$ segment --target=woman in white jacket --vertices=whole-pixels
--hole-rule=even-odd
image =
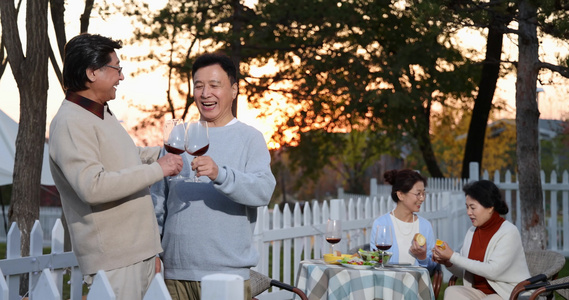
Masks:
[[[466,196],[466,209],[473,226],[467,232],[460,252],[454,252],[445,242],[443,246],[435,246],[432,251],[434,260],[446,266],[454,275],[463,278],[463,286],[450,286],[445,291],[444,299],[508,299],[513,289],[517,283],[530,277],[521,240],[520,234],[517,227],[500,216],[508,213],[508,206],[503,200],[499,189],[492,181],[482,180],[466,185],[463,189]]]

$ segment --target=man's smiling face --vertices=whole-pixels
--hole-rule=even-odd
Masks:
[[[233,99],[237,96],[237,83],[231,83],[228,75],[219,64],[215,64],[198,69],[194,76],[194,99],[203,119],[209,122],[211,127],[216,127],[223,126],[233,119],[232,108]]]
[[[83,93],[82,95],[96,102],[103,104],[116,98],[117,87],[122,80],[124,80],[124,76],[122,72],[117,69],[120,68],[120,61],[115,51],[109,54],[111,61],[106,65],[96,70],[90,69],[85,70],[90,81],[86,83],[88,90]]]

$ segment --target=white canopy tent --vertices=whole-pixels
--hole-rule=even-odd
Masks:
[[[18,131],[18,124],[0,109],[0,186],[12,184],[15,155],[15,143]],[[55,185],[49,167],[49,156],[47,142],[44,146],[43,162],[42,166],[41,181],[41,185]]]

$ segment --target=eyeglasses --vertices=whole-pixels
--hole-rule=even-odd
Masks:
[[[417,199],[421,199],[421,198],[425,199],[426,198],[426,194],[425,192],[421,192],[417,193],[408,192],[408,194],[410,194],[416,196]]]
[[[119,72],[119,76],[122,72],[122,70],[123,68],[119,66],[105,65],[104,66],[112,68],[118,71]]]

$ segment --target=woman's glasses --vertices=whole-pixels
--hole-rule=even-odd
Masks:
[[[408,193],[416,196],[418,200],[419,199],[425,199],[426,195],[426,193],[425,192],[421,192],[417,193],[408,192]]]

